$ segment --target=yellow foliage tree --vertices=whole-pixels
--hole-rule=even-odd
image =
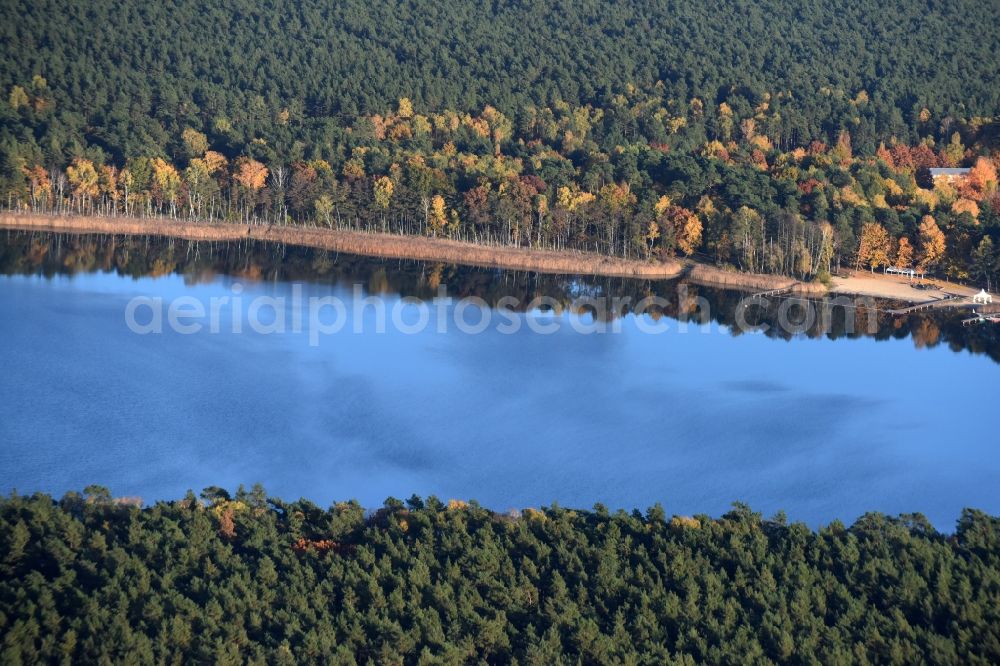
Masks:
[[[15,110],[19,109],[21,106],[25,106],[29,104],[29,98],[24,88],[20,86],[16,85],[12,87],[9,97],[9,105]]]
[[[160,158],[155,158],[150,161],[150,165],[153,171],[154,182],[162,200],[170,204],[173,212],[181,186],[181,179],[175,167],[171,164]]]
[[[203,158],[207,169],[210,174],[214,174],[225,167],[227,163],[226,158],[220,153],[213,151],[206,151]]]
[[[659,218],[666,214],[667,210],[672,206],[672,201],[668,196],[662,195],[654,205],[654,212],[657,218]]]
[[[342,172],[344,176],[350,179],[359,179],[364,177],[365,173],[365,169],[363,161],[358,158],[353,158],[345,162]]]
[[[430,207],[428,221],[429,229],[434,236],[439,235],[444,229],[448,220],[444,198],[440,195],[434,195],[430,201]]]
[[[647,258],[651,255],[655,246],[655,242],[660,236],[659,226],[655,220],[649,222],[646,232],[644,236],[647,247]]]
[[[409,98],[404,97],[399,99],[397,115],[401,118],[408,119],[412,117],[414,113],[413,105]]]
[[[374,188],[374,197],[376,205],[383,210],[388,209],[394,190],[394,184],[392,180],[386,176],[382,176],[375,181]]]
[[[939,201],[939,197],[937,193],[931,190],[925,190],[919,187],[914,193],[914,197],[917,202],[928,207],[932,212],[938,205]]]
[[[318,197],[314,202],[314,207],[317,217],[331,227],[331,215],[335,208],[333,199],[328,195],[325,194]]]
[[[483,111],[482,115],[482,119],[488,123],[494,143],[494,149],[495,155],[500,155],[500,149],[501,143],[505,141],[511,136],[513,129],[513,123],[507,117],[492,106],[486,106]]]
[[[388,136],[391,140],[398,141],[412,138],[413,132],[411,126],[403,121],[390,127],[388,131]]]
[[[208,141],[206,135],[192,128],[186,128],[182,133],[182,139],[187,150],[189,158],[202,155],[208,150]]]
[[[420,115],[415,115],[412,121],[413,132],[418,136],[430,134],[432,130],[431,124],[426,116]]]
[[[852,143],[850,133],[846,130],[842,130],[838,136],[837,142],[834,148],[830,152],[832,158],[843,166],[849,164],[853,156]]]
[[[889,265],[889,254],[891,247],[891,238],[885,228],[876,223],[868,223],[863,226],[856,259],[856,269],[863,265],[868,265],[873,273],[875,267]]]
[[[609,183],[600,190],[600,200],[614,213],[620,213],[625,211],[636,202],[636,196],[631,192],[630,187],[627,183]]]
[[[107,165],[101,167],[99,171],[99,189],[102,195],[106,196],[113,201],[117,201],[119,195],[118,190],[118,170],[113,166]]]
[[[572,212],[579,208],[596,200],[595,195],[566,186],[562,186],[558,188],[556,198],[556,206],[564,210]]]
[[[93,197],[98,194],[98,189],[99,177],[96,169],[91,161],[80,157],[74,159],[72,164],[66,170],[67,178],[73,190],[73,195],[81,200],[85,200]]]
[[[937,197],[938,201],[946,205],[952,204],[958,197],[958,192],[956,187],[951,181],[942,178],[934,181],[934,187],[933,191]]]
[[[961,140],[961,135],[957,132],[952,134],[950,142],[942,151],[942,155],[950,166],[958,164],[963,158],[965,154],[965,148]]]
[[[727,103],[723,102],[719,106],[719,122],[720,132],[724,141],[730,141],[732,137],[735,121],[732,109]]]
[[[701,244],[702,238],[703,226],[699,217],[694,213],[688,210],[683,209],[680,222],[677,231],[677,241],[678,247],[685,255],[689,256],[694,253]]]
[[[701,155],[707,157],[720,159],[724,161],[729,161],[729,153],[721,142],[717,140],[713,140],[704,145],[700,152]]]
[[[920,243],[921,251],[918,265],[921,271],[928,271],[941,260],[946,250],[946,243],[944,235],[936,223],[935,219],[929,215],[925,215],[922,219],[919,227]]]

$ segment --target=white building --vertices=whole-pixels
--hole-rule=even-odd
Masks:
[[[952,182],[966,177],[971,170],[970,168],[931,168],[929,169],[931,177],[934,181],[941,180]]]
[[[980,292],[972,297],[972,302],[975,304],[991,304],[993,299],[991,295],[986,292],[985,290],[981,290]]]

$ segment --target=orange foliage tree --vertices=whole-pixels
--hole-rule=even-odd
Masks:
[[[935,219],[929,215],[925,215],[921,221],[919,229],[921,251],[918,265],[921,271],[927,271],[938,263],[945,254],[946,244],[944,235],[936,223]]]

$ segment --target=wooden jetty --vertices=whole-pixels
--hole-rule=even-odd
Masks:
[[[894,315],[901,315],[932,308],[941,307],[958,307],[969,304],[968,297],[956,294],[947,293],[943,298],[936,298],[909,306],[904,308],[888,310],[888,313]]]

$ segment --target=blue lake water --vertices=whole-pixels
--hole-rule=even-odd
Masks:
[[[348,306],[344,329],[311,343],[308,332],[257,333],[239,312],[242,332],[234,333],[232,311],[221,308],[219,332],[135,334],[126,324],[125,309],[131,298],[232,298],[238,282],[245,303],[260,295],[293,297],[291,282],[219,275],[130,277],[99,271],[64,275],[0,275],[0,490],[55,494],[97,483],[147,501],[182,497],[186,490],[262,482],[270,494],[324,503],[351,498],[376,507],[388,496],[430,495],[474,500],[497,510],[549,504],[643,509],[659,501],[669,514],[722,513],[737,499],[768,515],[780,509],[814,526],[837,518],[850,522],[866,511],[925,513],[939,528],[950,529],[964,506],[1000,514],[1000,457],[994,416],[1000,368],[989,356],[937,345],[920,349],[911,337],[779,340],[756,332],[734,336],[724,324],[690,325],[685,333],[674,319],[661,320],[668,330],[655,334],[638,330],[655,322],[645,315],[619,319],[620,332],[582,333],[570,325],[593,323],[589,316],[538,310],[505,315],[521,329],[508,335],[491,326],[481,333],[438,332],[433,324],[421,333],[375,332],[373,307],[363,313],[365,333],[354,333],[353,290],[347,283],[299,283],[300,297],[337,296]],[[383,302],[412,324],[420,312],[383,285]],[[554,334],[538,334],[527,326],[528,321],[559,326]],[[469,309],[468,322],[483,314]]]

